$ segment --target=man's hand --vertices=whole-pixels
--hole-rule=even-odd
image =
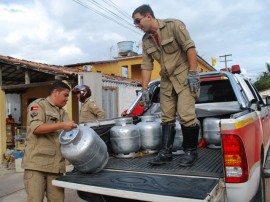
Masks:
[[[191,93],[197,93],[199,91],[200,87],[199,73],[195,71],[189,71],[187,77],[187,78],[184,85],[190,84],[189,85],[189,86]]]
[[[142,101],[144,102],[144,106],[147,107],[151,106],[150,105],[150,99],[149,90],[146,88],[142,88],[141,92],[142,94]]]
[[[74,121],[65,121],[67,122],[62,122],[63,129],[67,131],[73,130],[72,129],[77,127],[77,126]]]

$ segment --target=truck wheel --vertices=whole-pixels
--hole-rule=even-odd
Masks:
[[[127,199],[123,198],[108,196],[104,195],[96,194],[91,193],[82,191],[77,191],[78,196],[82,199],[89,202],[140,202],[137,200]]]
[[[106,202],[106,201],[103,196],[104,195],[95,194],[87,192],[81,191],[77,191],[78,196],[82,199],[86,201],[93,202]]]
[[[261,163],[260,170],[261,170],[260,174],[260,178],[258,190],[256,194],[252,200],[251,202],[266,202],[265,195],[265,181],[263,173],[263,167]]]

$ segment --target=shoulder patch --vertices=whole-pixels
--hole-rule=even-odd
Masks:
[[[186,25],[181,21],[179,21],[179,29],[182,31],[186,29]]]
[[[179,29],[182,31],[185,30],[185,26],[183,25],[179,25]]]
[[[40,107],[37,106],[32,106],[30,110],[33,111],[39,110],[37,109]]]
[[[30,116],[33,118],[39,114],[36,112],[31,112]]]

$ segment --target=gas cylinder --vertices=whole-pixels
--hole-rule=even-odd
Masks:
[[[115,155],[115,157],[122,158],[128,158],[136,156],[138,154],[140,147],[140,134],[137,126],[133,124],[133,120],[132,117],[126,117],[122,118],[119,118],[115,119],[115,126],[113,126],[110,130],[110,139],[112,150]]]
[[[139,128],[141,144],[141,151],[144,153],[156,153],[159,151],[161,143],[161,126],[159,122],[157,121],[155,121],[155,116],[141,116],[141,122],[138,123],[137,126]]]
[[[102,170],[106,165],[109,159],[109,155],[107,151],[107,147],[105,143],[97,134],[94,130],[89,127],[85,126],[76,126],[78,127],[68,131],[63,130],[60,134],[59,139],[61,146],[61,152],[64,158],[66,158],[69,162],[73,164],[76,169],[84,173],[96,173]]]
[[[218,118],[212,117],[208,117],[203,119],[203,135],[207,145],[207,147],[212,148],[220,148],[221,146],[221,134],[220,123],[220,119]]]

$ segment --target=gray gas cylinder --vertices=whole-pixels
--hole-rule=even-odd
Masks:
[[[76,169],[84,173],[96,173],[102,170],[106,165],[109,159],[109,155],[107,151],[107,147],[103,140],[100,138],[92,128],[85,126],[79,126],[70,131],[62,131],[59,137],[59,139],[61,146],[61,152],[64,158],[66,158],[69,162],[73,164]]]
[[[110,139],[112,150],[116,157],[121,158],[128,158],[136,156],[138,154],[140,147],[140,136],[139,131],[137,126],[133,124],[133,120],[132,117],[123,117],[125,118],[121,118],[115,119],[115,126],[113,126],[110,130]]]
[[[221,146],[221,134],[220,123],[220,119],[218,118],[212,117],[208,117],[203,119],[203,134],[205,141],[207,145],[207,147],[212,148],[220,148]]]
[[[159,122],[157,121],[155,121],[155,116],[141,116],[141,122],[138,123],[137,126],[139,129],[140,133],[141,147],[141,151],[144,153],[156,153],[159,151],[161,143],[161,126]]]
[[[176,130],[173,146],[172,151],[175,152],[182,150],[183,150],[182,146],[183,140],[183,136],[181,128],[179,121],[176,121],[175,124],[175,132]]]
[[[182,150],[183,150],[182,143],[183,145],[183,136],[181,126],[178,119],[177,119],[175,123],[175,128],[176,132],[174,141],[172,151],[174,152],[178,152]],[[197,120],[197,125],[198,123],[200,130],[199,128],[198,142],[199,144],[202,138],[201,129],[201,125],[199,120]]]

